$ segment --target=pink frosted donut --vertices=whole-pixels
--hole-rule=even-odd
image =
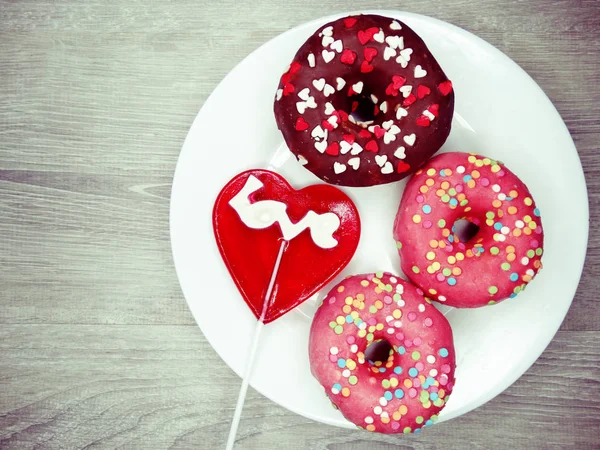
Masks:
[[[422,291],[411,284],[388,273],[353,275],[345,279],[330,291],[317,311],[310,330],[309,351],[311,370],[336,408],[349,420],[362,429],[383,433],[401,433],[420,432],[422,427],[431,425],[437,421],[439,412],[447,403],[454,384],[455,354],[451,327],[443,315],[423,297]]]
[[[431,298],[454,307],[480,307],[514,297],[527,286],[542,266],[543,236],[540,214],[526,185],[500,162],[473,154],[454,152],[442,154],[432,159],[410,179],[406,186],[395,221],[393,234],[397,244],[403,272]]]

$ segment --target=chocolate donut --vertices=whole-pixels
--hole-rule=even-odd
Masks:
[[[276,94],[274,109],[276,121],[288,146],[301,164],[322,180],[332,184],[347,186],[369,186],[395,182],[414,172],[442,146],[450,131],[454,105],[454,95],[451,83],[420,37],[405,24],[395,19],[377,15],[360,15],[342,18],[324,25],[304,43],[281,78]]]

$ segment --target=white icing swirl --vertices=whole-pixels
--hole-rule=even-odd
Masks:
[[[244,186],[229,202],[236,211],[244,224],[253,229],[262,229],[267,228],[277,222],[279,225],[285,240],[289,241],[297,236],[307,228],[310,230],[311,238],[317,246],[327,249],[335,247],[339,242],[332,235],[340,227],[340,219],[336,214],[329,212],[322,214],[318,214],[311,210],[297,223],[292,223],[286,211],[288,206],[282,202],[271,200],[264,200],[251,203],[249,197],[265,185],[254,176],[250,174]]]

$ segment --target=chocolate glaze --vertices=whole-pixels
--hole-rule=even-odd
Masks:
[[[276,121],[288,146],[302,164],[315,175],[328,183],[346,186],[369,186],[399,181],[415,171],[440,149],[449,134],[454,106],[454,93],[450,82],[420,37],[405,24],[392,18],[375,15],[359,15],[336,20],[323,26],[305,42],[296,54],[287,72],[281,77],[274,107]],[[397,108],[403,108],[407,114],[401,118],[397,113]],[[415,138],[413,145],[409,145],[413,134]],[[401,49],[403,61],[399,59]],[[388,60],[383,59],[387,51]]]

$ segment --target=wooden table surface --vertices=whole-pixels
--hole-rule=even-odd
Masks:
[[[493,44],[519,63],[541,86],[559,110],[574,138],[587,177],[591,214],[590,243],[584,272],[575,300],[559,332],[538,361],[508,390],[477,410],[428,430],[420,436],[385,436],[330,427],[293,414],[251,390],[243,414],[236,449],[374,450],[503,448],[518,449],[600,449],[600,336],[600,310],[596,296],[600,290],[599,214],[600,186],[599,127],[600,105],[600,2],[593,0],[448,0],[348,2],[343,0],[291,2],[276,0],[234,2],[131,0],[0,1],[0,6],[0,449],[135,448],[223,448],[241,381],[212,350],[194,321],[181,294],[171,257],[168,228],[170,186],[180,148],[195,115],[216,84],[243,58],[261,44],[293,26],[323,15],[355,8],[397,8],[432,16],[465,28]]]

